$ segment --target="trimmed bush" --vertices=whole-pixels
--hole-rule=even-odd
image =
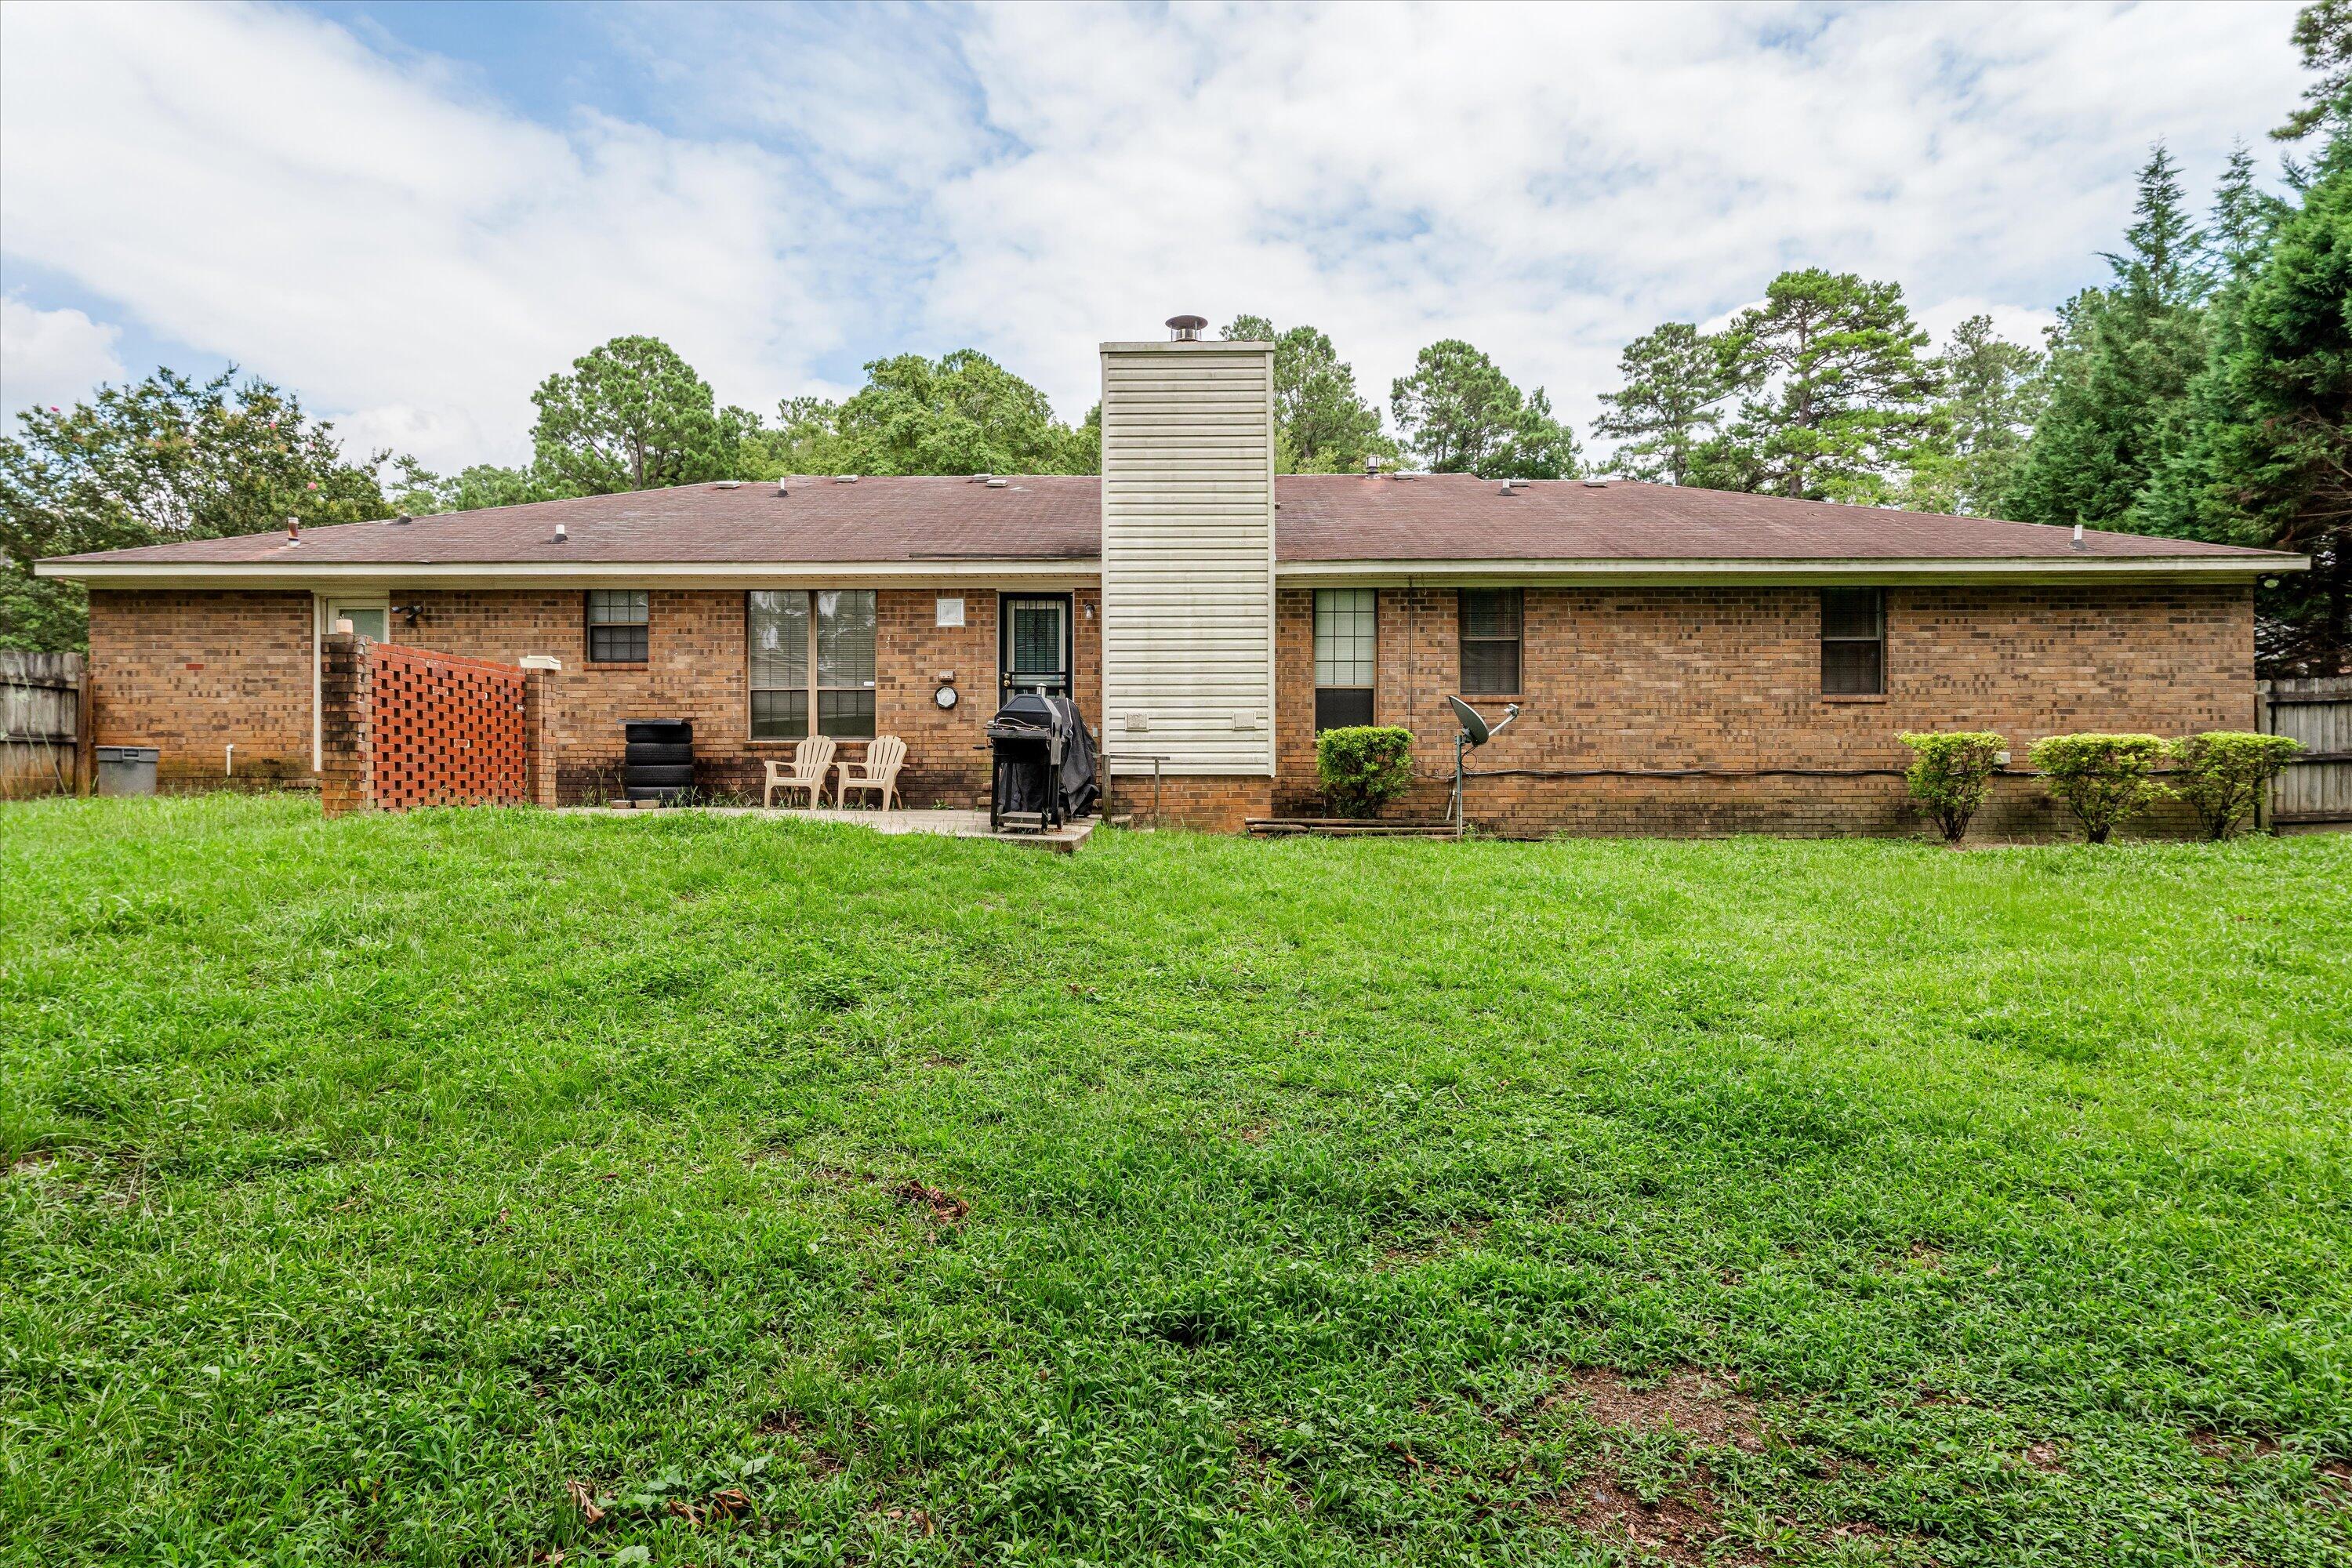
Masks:
[[[1410,730],[1390,726],[1353,726],[1326,730],[1317,737],[1317,760],[1319,783],[1331,807],[1338,815],[1353,817],[1373,817],[1384,805],[1405,793],[1412,784],[1411,750],[1412,739]]]
[[[2080,733],[2048,737],[2033,744],[2029,753],[2030,763],[2042,773],[2050,795],[2068,808],[2081,824],[2090,843],[2105,844],[2113,829],[2171,791],[2150,776],[2169,750],[2159,737],[2145,734]]]
[[[1916,754],[1906,776],[1910,793],[1924,813],[1937,825],[1948,843],[1957,845],[1962,840],[1970,819],[1989,796],[1992,776],[2008,759],[2005,737],[1996,732],[1965,731],[1939,733],[1901,733],[1898,738]]]
[[[2181,740],[2169,748],[2177,767],[2174,789],[2195,810],[2211,840],[2223,841],[2233,835],[2241,820],[2253,808],[2264,785],[2273,779],[2302,745],[2291,737],[2241,731],[2208,731]]]

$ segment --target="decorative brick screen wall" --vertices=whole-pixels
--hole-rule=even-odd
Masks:
[[[436,805],[519,803],[536,796],[530,773],[525,672],[520,668],[335,634],[321,639],[322,792],[328,815],[369,808],[400,810]]]
[[[389,810],[448,804],[519,803],[526,797],[524,675],[520,668],[379,643],[372,647],[375,805]]]

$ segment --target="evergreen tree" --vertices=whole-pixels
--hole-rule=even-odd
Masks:
[[[1701,452],[1695,466],[1708,479],[1789,496],[1870,503],[1884,501],[1934,430],[1935,367],[1918,355],[1929,338],[1913,323],[1899,286],[1811,268],[1783,273],[1768,287],[1766,303],[1744,312],[1723,335],[1725,361],[1731,382],[1748,394],[1733,428]]]
[[[1595,434],[1622,440],[1612,456],[1613,470],[1630,479],[1682,485],[1691,481],[1700,452],[1723,418],[1720,405],[1732,389],[1719,343],[1690,323],[1666,322],[1628,345],[1620,358],[1621,391],[1600,395],[1604,410],[1593,426]]]
[[[1278,331],[1267,318],[1242,314],[1222,330],[1227,341],[1264,341],[1275,343],[1273,373],[1278,453],[1277,470],[1286,473],[1360,472],[1367,457],[1393,459],[1397,444],[1381,431],[1381,415],[1360,396],[1351,366],[1338,360],[1330,338],[1309,325]]]
[[[2305,88],[2303,105],[2271,134],[2279,141],[2299,141],[2325,129],[2334,137],[2352,128],[2352,0],[2319,0],[2300,11],[2291,36],[2307,68],[2319,72],[2319,79]]]
[[[1997,337],[1990,317],[1979,314],[1961,322],[1935,364],[1942,391],[1935,408],[1937,438],[1923,447],[1904,486],[1901,503],[1913,510],[1984,516],[2000,515],[2034,420],[2036,352]]]
[[[540,413],[534,430],[535,465],[551,483],[573,494],[603,494],[736,477],[744,438],[758,428],[757,417],[737,407],[718,408],[712,390],[673,349],[656,338],[624,335],[575,360],[571,373],[551,375],[531,396]]]
[[[1553,418],[1545,389],[1524,394],[1480,351],[1460,340],[1445,340],[1421,350],[1413,374],[1392,382],[1391,412],[1404,441],[1431,471],[1472,473],[1492,478],[1568,478],[1578,473],[1578,447],[1572,431]]]
[[[2139,174],[2137,198],[2126,252],[2106,254],[2114,279],[2107,288],[2085,289],[2066,304],[2051,333],[2042,375],[2043,411],[2010,499],[2012,514],[2024,521],[2063,526],[2126,527],[2141,489],[2179,444],[2189,384],[2202,365],[2205,350],[2204,302],[2211,282],[2200,260],[2205,238],[2190,224],[2176,165],[2160,142]]]
[[[2264,669],[2284,674],[2352,674],[2352,130],[2336,134],[2298,209],[2284,219],[2266,255],[2218,308],[2211,355],[2189,395],[2186,440],[2143,501],[2140,518],[2149,529],[2229,542],[2303,552],[2314,559],[2313,572],[2283,575],[2279,587],[2260,592],[2259,654]]]

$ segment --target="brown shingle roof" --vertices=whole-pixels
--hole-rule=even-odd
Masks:
[[[726,490],[707,485],[543,502],[416,519],[307,529],[299,546],[277,532],[59,558],[59,563],[320,566],[383,564],[860,563],[1008,560],[1090,562],[1099,554],[1099,481],[1093,477],[1017,477],[1003,489],[953,477],[794,479],[783,497],[765,480]],[[2252,567],[2287,557],[2189,541],[2092,531],[2077,553],[2065,529],[1626,482],[1545,481],[1505,498],[1495,481],[1449,475],[1374,479],[1357,476],[1297,476],[1278,479],[1277,554],[1283,562],[1393,561],[1947,560],[2242,557]],[[567,526],[568,542],[553,542],[557,522]]]

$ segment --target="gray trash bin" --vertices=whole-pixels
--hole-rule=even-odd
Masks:
[[[100,746],[94,747],[97,793],[105,796],[153,795],[156,792],[160,748],[146,746]]]

